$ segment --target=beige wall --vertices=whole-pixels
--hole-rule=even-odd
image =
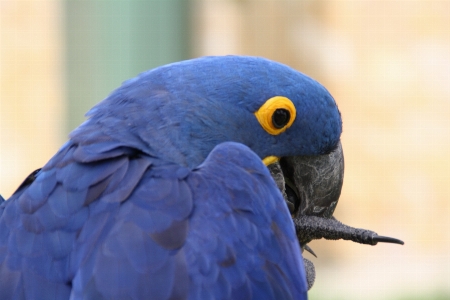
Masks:
[[[324,84],[334,96],[342,112],[344,123],[343,143],[346,160],[346,170],[343,192],[335,214],[338,219],[355,226],[371,229],[381,234],[402,238],[406,243],[404,247],[393,245],[364,246],[347,242],[315,241],[311,245],[320,258],[311,258],[318,268],[316,283],[310,299],[394,299],[399,295],[428,295],[423,299],[430,299],[432,291],[443,291],[450,295],[450,17],[450,1],[274,1],[263,0],[223,1],[198,1],[198,15],[194,24],[198,35],[194,47],[196,55],[229,54],[260,55],[286,63],[314,77]]]
[[[63,94],[62,49],[61,2],[56,0],[36,1],[2,0],[0,4],[0,193],[6,198],[12,193],[26,176],[33,170],[42,166],[56,151],[62,143]]]

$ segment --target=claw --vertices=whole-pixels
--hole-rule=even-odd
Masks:
[[[315,257],[317,258],[317,256],[314,252],[308,245],[304,245],[303,249],[310,253]]]
[[[379,242],[394,243],[404,245],[403,241],[390,237],[380,236],[375,232],[368,230],[351,227],[340,222],[333,217],[329,218],[325,218],[314,216],[302,215],[293,219],[296,228],[297,236],[301,245],[305,245],[311,241],[311,240],[324,238],[331,240],[336,240],[340,239],[349,240],[362,244],[375,245]]]
[[[398,239],[389,237],[381,236],[376,235],[378,236],[373,236],[372,239],[375,244],[379,242],[390,243],[392,243],[404,245],[404,242]]]

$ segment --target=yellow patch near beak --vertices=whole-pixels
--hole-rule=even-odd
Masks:
[[[277,162],[279,159],[278,157],[274,156],[268,156],[266,157],[262,160],[265,165],[268,166],[273,163]]]

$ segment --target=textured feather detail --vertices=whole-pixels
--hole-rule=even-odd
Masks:
[[[138,151],[115,147],[114,154],[109,153],[102,155],[99,149],[97,154],[92,148],[87,151],[79,150],[81,146],[68,142],[30,183],[8,201],[1,204],[0,228],[4,228],[0,234],[0,279],[10,278],[0,282],[0,289],[4,295],[11,295],[11,299],[31,298],[36,299],[68,299],[72,291],[72,283],[74,276],[82,270],[81,265],[85,266],[93,250],[111,226],[111,222],[120,208],[119,203],[126,200],[140,181],[145,171],[151,164],[151,159],[139,158]],[[92,290],[92,285],[88,285],[92,292],[89,296],[102,294]],[[139,265],[139,261],[133,260],[135,266]],[[80,161],[78,156],[82,156],[83,161]]]
[[[214,149],[202,165],[198,167],[188,179],[195,199],[195,210],[190,219],[190,229],[185,247],[187,262],[193,286],[190,291],[190,298],[205,297],[209,298],[224,292],[224,298],[241,299],[306,299],[307,289],[301,255],[292,222],[279,221],[284,219],[289,220],[289,213],[281,194],[260,158],[244,145],[229,142],[221,144]],[[229,234],[222,234],[225,230]]]
[[[82,190],[103,180],[117,170],[122,164],[126,163],[126,158],[123,157],[119,158],[114,158],[110,160],[95,162],[88,164],[74,162],[63,167],[57,170],[56,179],[63,184],[66,189],[71,190]]]
[[[20,207],[23,211],[25,213],[29,214],[33,213],[44,204],[47,198],[54,189],[57,183],[55,173],[55,169],[47,171],[41,171],[37,178],[30,187],[25,190],[22,194],[18,195],[18,200]]]
[[[305,297],[306,289],[300,252],[291,223],[283,221],[290,217],[281,195],[261,160],[244,145],[233,143],[224,143],[215,148],[204,164],[192,171],[184,167],[160,162],[150,157],[130,151],[100,160],[79,162],[73,156],[77,149],[76,145],[66,146],[74,150],[60,151],[62,164],[53,159],[54,168],[46,168],[24,192],[1,205],[4,212],[0,222],[0,228],[8,228],[9,232],[0,232],[0,278],[9,278],[0,282],[0,288],[13,299],[35,295],[56,299],[80,299],[205,298],[267,299],[279,297],[290,299]]]

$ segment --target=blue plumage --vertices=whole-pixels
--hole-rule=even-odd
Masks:
[[[341,132],[341,120],[333,99],[323,87],[308,77],[286,66],[260,58],[228,56],[204,58],[168,65],[142,74],[126,82],[86,115],[90,118],[70,135],[70,139],[38,173],[7,201],[0,205],[0,291],[3,297],[12,299],[306,299],[305,270],[290,214],[281,194],[261,159],[270,155],[314,155],[328,152],[336,146]],[[268,134],[258,123],[253,113],[269,98],[278,95],[290,98],[297,108],[297,117],[291,128],[277,136]]]

